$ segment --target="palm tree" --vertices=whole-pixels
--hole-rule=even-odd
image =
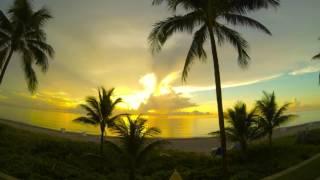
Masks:
[[[259,129],[257,125],[257,119],[256,110],[255,108],[248,112],[246,104],[242,102],[238,102],[234,107],[233,109],[228,109],[225,115],[225,117],[230,125],[230,127],[225,128],[227,137],[232,141],[240,143],[240,147],[243,154],[246,154],[247,150],[248,142],[252,140],[257,139],[259,136]],[[216,132],[210,134],[216,135]]]
[[[27,0],[15,0],[13,5],[9,8],[7,16],[4,12],[0,11],[0,71],[1,69],[0,78],[0,84],[1,84],[13,54],[16,53],[20,55],[22,60],[23,68],[30,92],[34,92],[37,88],[38,82],[36,75],[36,73],[33,68],[33,64],[39,66],[45,73],[48,69],[48,59],[53,57],[54,53],[53,49],[46,41],[46,34],[43,28],[47,21],[52,18],[51,14],[46,8],[42,8],[38,11],[34,11],[29,1]]]
[[[149,36],[149,40],[154,53],[160,51],[167,40],[170,37],[176,32],[187,32],[192,34],[197,27],[199,27],[193,36],[193,40],[185,61],[182,78],[185,81],[191,66],[197,56],[201,60],[205,60],[207,56],[203,47],[205,42],[209,37],[211,45],[211,49],[213,60],[217,102],[220,132],[221,142],[221,147],[223,151],[223,166],[224,172],[227,172],[227,164],[226,139],[224,127],[223,107],[221,85],[219,62],[216,42],[221,45],[227,42],[234,46],[238,53],[238,61],[241,67],[247,67],[250,58],[247,52],[248,48],[248,42],[242,37],[240,33],[226,26],[225,24],[247,26],[255,28],[267,34],[271,35],[270,31],[263,25],[250,17],[245,16],[248,12],[264,8],[269,8],[270,6],[277,7],[280,0],[198,0],[153,0],[153,5],[158,5],[165,1],[174,13],[178,7],[182,7],[185,10],[186,14],[182,15],[175,15],[155,24],[154,28]]]
[[[134,180],[136,177],[136,172],[137,168],[147,161],[148,156],[157,149],[167,143],[163,140],[148,140],[147,137],[153,137],[161,132],[158,128],[152,127],[147,128],[146,125],[147,120],[142,118],[139,116],[133,120],[131,116],[127,115],[126,120],[122,119],[116,122],[115,126],[112,128],[115,133],[119,135],[120,139],[120,143],[118,144],[108,141],[107,142],[109,146],[113,147],[124,159],[126,163],[126,166],[129,170],[129,179]]]
[[[103,149],[104,137],[106,134],[106,129],[113,126],[115,122],[122,114],[117,115],[113,116],[113,112],[115,109],[117,104],[123,101],[120,97],[114,100],[113,101],[112,97],[114,93],[114,88],[111,89],[107,91],[102,87],[98,89],[98,99],[95,97],[89,96],[86,100],[86,104],[82,104],[81,106],[87,113],[87,115],[83,117],[80,117],[74,120],[74,121],[78,122],[97,126],[98,124],[100,127],[100,151],[101,155],[103,153]]]
[[[278,127],[282,124],[296,117],[296,115],[289,114],[285,114],[288,109],[291,103],[287,103],[279,107],[276,101],[275,93],[268,94],[267,92],[263,92],[264,95],[262,99],[256,102],[256,105],[259,112],[258,125],[263,129],[264,133],[264,134],[268,135],[269,144],[272,145],[272,137],[274,128]]]

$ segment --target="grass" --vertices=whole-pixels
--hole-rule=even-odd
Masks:
[[[123,166],[123,161],[109,148],[105,146],[105,151],[104,156],[100,158],[95,155],[99,153],[99,145],[94,143],[75,142],[68,140],[29,132],[2,125],[0,125],[0,171],[6,174],[22,179],[44,179],[48,180],[53,179],[95,179],[124,180],[128,179],[127,175],[127,171]],[[320,145],[316,143],[308,144],[296,144],[296,137],[292,136],[275,140],[272,148],[265,144],[255,144],[250,147],[248,156],[245,160],[238,152],[230,152],[229,159],[231,178],[235,180],[248,179],[253,180],[265,177],[297,164],[307,159],[320,152]],[[144,166],[139,168],[139,179],[148,180],[159,180],[168,179],[176,168],[185,180],[193,180],[222,179],[221,174],[221,159],[194,153],[188,153],[176,151],[163,151],[161,152],[156,152],[149,158],[149,162]],[[319,134],[320,130],[314,131],[314,133]]]
[[[292,180],[297,179],[310,180],[314,180],[319,177],[320,177],[320,173],[319,169],[320,165],[320,157],[318,158],[313,160],[309,163],[302,167],[297,169],[290,173],[284,175],[276,179],[277,180]]]

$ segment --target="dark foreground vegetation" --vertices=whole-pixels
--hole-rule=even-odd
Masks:
[[[128,171],[125,167],[126,162],[118,156],[116,152],[106,145],[104,151],[103,158],[99,154],[99,144],[91,143],[75,142],[59,138],[28,132],[2,125],[0,125],[0,171],[13,176],[23,179],[95,179],[124,180],[128,179]],[[243,157],[239,151],[234,151],[230,152],[229,160],[231,179],[258,179],[270,175],[287,168],[307,159],[320,152],[320,130],[308,132],[310,133],[273,140],[275,141],[271,148],[267,143],[255,144],[249,147],[247,157]],[[192,179],[197,180],[218,179],[222,179],[221,160],[219,157],[214,158],[210,156],[174,151],[162,151],[160,152],[155,152],[146,163],[137,170],[137,179],[142,179],[146,180],[150,179],[159,180],[168,179],[176,168],[185,180]]]

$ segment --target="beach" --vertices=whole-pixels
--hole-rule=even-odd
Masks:
[[[166,148],[169,149],[178,150],[187,152],[208,153],[213,149],[219,147],[220,142],[218,137],[196,137],[192,138],[162,138],[169,142]],[[70,132],[63,130],[59,131],[35,126],[9,120],[4,119],[0,119],[0,124],[8,125],[8,126],[19,129],[35,133],[39,133],[44,134],[51,136],[68,139],[74,141],[90,142],[94,142],[99,143],[99,136],[82,133]],[[320,129],[320,121],[316,122],[308,123],[300,125],[288,127],[279,128],[275,129],[274,133],[274,137],[276,138],[293,135],[297,134],[297,133],[305,130]],[[112,141],[117,142],[118,138],[116,137],[107,137],[108,140]],[[232,148],[233,144],[230,143],[227,145]]]

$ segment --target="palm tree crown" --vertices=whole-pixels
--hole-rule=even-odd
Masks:
[[[297,116],[290,114],[285,114],[288,109],[291,103],[287,103],[279,107],[276,101],[276,97],[274,92],[269,94],[267,92],[263,92],[264,94],[263,98],[261,100],[257,101],[256,105],[259,112],[259,118],[258,122],[260,127],[263,129],[265,134],[268,134],[269,138],[269,142],[271,145],[272,141],[272,136],[274,128],[278,127],[289,120]]]
[[[246,104],[242,103],[243,102],[238,102],[234,107],[233,109],[228,109],[226,114],[226,118],[231,126],[226,128],[226,134],[232,141],[236,141],[240,143],[241,147],[241,149],[245,152],[247,148],[247,145],[248,141],[253,140],[259,137],[259,129],[257,125],[257,120],[256,109],[254,109],[248,112]]]
[[[86,98],[86,104],[82,104],[81,107],[87,112],[86,116],[80,117],[74,120],[77,122],[79,122],[94,125],[99,125],[100,127],[101,134],[100,138],[101,142],[100,149],[102,154],[103,148],[103,146],[104,136],[106,132],[106,128],[111,127],[113,126],[115,122],[122,114],[117,115],[113,116],[113,112],[115,109],[117,104],[123,101],[120,97],[114,100],[113,101],[112,97],[114,93],[114,88],[110,89],[109,91],[105,90],[106,89],[102,87],[98,89],[98,98],[91,96]]]
[[[147,137],[153,137],[157,135],[161,132],[158,128],[152,127],[147,128],[146,124],[147,120],[140,117],[139,115],[137,118],[133,119],[131,116],[127,115],[127,118],[116,122],[115,126],[111,129],[120,137],[120,144],[116,144],[110,141],[107,143],[123,156],[127,163],[126,164],[130,171],[130,178],[131,180],[135,179],[135,173],[136,169],[144,163],[147,159],[148,155],[156,150],[156,149],[165,144],[165,141],[161,140],[148,140]]]
[[[51,15],[47,8],[42,8],[37,11],[33,11],[31,4],[28,0],[15,0],[12,6],[8,11],[8,16],[2,11],[0,11],[0,68],[1,72],[0,77],[0,84],[1,84],[13,53],[17,53],[21,56],[23,67],[29,90],[33,92],[36,90],[38,82],[36,75],[36,73],[33,68],[33,64],[39,66],[43,72],[46,72],[48,68],[48,59],[53,57],[54,53],[53,49],[46,41],[46,34],[43,28],[47,21],[53,17]]]
[[[246,66],[250,58],[247,53],[248,47],[248,42],[242,37],[240,33],[226,26],[225,23],[231,25],[250,26],[270,35],[272,33],[263,25],[257,21],[245,15],[248,11],[261,8],[266,8],[270,6],[277,6],[280,2],[277,0],[246,0],[242,1],[234,0],[227,1],[215,0],[211,0],[212,7],[208,9],[209,0],[166,0],[170,9],[174,11],[181,5],[187,12],[185,15],[175,15],[155,24],[153,29],[149,36],[149,39],[153,52],[159,52],[170,36],[177,32],[183,32],[194,33],[192,43],[186,58],[183,70],[183,80],[186,80],[190,67],[197,56],[201,60],[205,60],[207,56],[203,46],[207,39],[209,34],[208,27],[208,20],[211,19],[213,33],[216,35],[218,44],[221,45],[228,42],[235,47],[238,53],[238,61],[241,66]],[[157,5],[163,2],[165,0],[154,0],[152,4]],[[210,11],[212,15],[209,17]],[[196,32],[193,31],[198,28]]]

